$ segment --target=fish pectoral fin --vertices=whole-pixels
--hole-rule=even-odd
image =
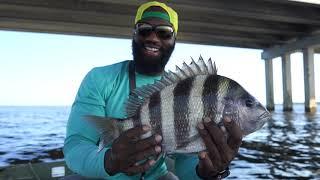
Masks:
[[[99,146],[99,150],[97,151],[100,151],[108,144],[112,142],[119,136],[120,132],[117,121],[113,118],[87,115],[88,116],[84,116],[84,119],[96,128],[100,135]]]
[[[103,149],[108,145],[112,143],[118,136],[114,135],[116,134],[107,133],[109,132],[104,132],[100,134],[100,136],[98,148],[98,152],[99,152]]]
[[[98,153],[102,151],[104,148],[106,144],[105,145],[104,141],[100,141],[99,144],[98,149]]]
[[[109,132],[113,132],[118,130],[117,121],[115,118],[105,117],[89,115],[85,115],[87,116],[84,116],[84,119],[92,125],[97,128],[98,132],[102,134],[102,133]]]

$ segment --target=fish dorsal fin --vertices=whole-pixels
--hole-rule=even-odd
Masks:
[[[211,59],[210,57],[207,64],[209,64],[207,66],[209,75],[210,74],[218,75],[217,74],[217,70],[215,62],[213,64]]]
[[[190,67],[191,66],[189,66],[184,62],[183,61],[183,66],[182,67],[189,77],[196,75],[195,74],[193,71]]]
[[[203,59],[201,56],[201,54],[198,61],[198,64],[200,68],[202,73],[204,74],[208,74],[209,73],[208,68]]]
[[[188,74],[178,66],[176,66],[177,75],[182,79],[179,80],[186,79],[188,76]]]
[[[154,84],[145,85],[134,90],[132,92],[129,96],[126,106],[127,116],[131,117],[136,115],[139,108],[152,94],[159,92],[164,88],[171,85],[179,82],[185,79],[199,75],[217,75],[217,69],[215,63],[212,62],[211,58],[205,62],[200,54],[197,64],[191,56],[191,62],[188,66],[184,61],[182,67],[176,66],[176,72],[169,71],[164,74],[161,80],[156,80]]]
[[[192,60],[190,64],[190,68],[192,69],[195,74],[196,75],[203,74],[201,72],[201,68],[199,66],[194,60],[195,59],[191,58]]]
[[[170,77],[170,79],[167,75],[167,77],[163,82],[162,78],[161,80],[156,80],[154,84],[145,85],[136,89],[135,88],[129,96],[129,98],[126,104],[126,109],[127,115],[128,117],[132,117],[136,115],[137,112],[142,105],[145,101],[147,99],[154,93],[156,92],[160,92],[163,88],[174,82],[174,79]]]

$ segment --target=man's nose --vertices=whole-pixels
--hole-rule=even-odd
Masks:
[[[145,39],[146,41],[159,42],[160,42],[160,40],[156,33],[153,31],[149,34],[151,35],[148,35]]]

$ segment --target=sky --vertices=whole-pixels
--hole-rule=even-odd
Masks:
[[[53,106],[70,106],[72,103],[83,78],[90,69],[97,66],[103,66],[130,59],[132,59],[131,43],[131,39],[119,39],[96,37],[52,34],[8,31],[0,31],[0,105],[22,106],[29,105],[42,106],[40,105]],[[261,102],[265,105],[265,80],[264,61],[260,59],[262,50],[201,45],[189,44],[177,43],[166,69],[175,70],[175,65],[181,66],[183,62],[189,63],[192,56],[195,60],[201,55],[205,60],[211,57],[216,63],[218,70],[218,74],[228,77],[236,81],[240,84]],[[303,61],[301,53],[295,53],[291,55],[291,65],[293,97],[293,102],[304,102]],[[281,58],[277,58],[273,60],[274,76],[274,87],[275,103],[280,105],[283,101],[282,96]],[[315,74],[316,96],[317,102],[320,102],[320,54],[315,55]]]
[[[320,4],[319,0],[290,0],[293,1],[302,2],[306,3],[319,4]]]

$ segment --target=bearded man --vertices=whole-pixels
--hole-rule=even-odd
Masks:
[[[173,157],[175,164],[174,175],[168,172],[164,157],[160,157],[157,161],[148,157],[158,156],[162,150],[161,143],[162,137],[158,134],[154,134],[148,138],[142,139],[137,138],[150,131],[150,127],[145,125],[139,126],[128,130],[123,133],[100,152],[97,152],[99,141],[99,133],[82,118],[87,115],[112,117],[122,119],[126,118],[124,105],[131,90],[153,82],[160,79],[174,49],[178,30],[178,15],[173,9],[162,3],[156,2],[149,2],[141,5],[137,11],[132,42],[133,61],[125,61],[111,65],[92,69],[86,76],[82,82],[72,107],[67,126],[67,135],[64,146],[65,161],[71,170],[84,177],[111,179],[137,179],[141,178],[148,179],[219,179],[229,175],[228,166],[236,154],[241,143],[241,137],[239,127],[229,119],[225,119],[224,123],[229,135],[228,143],[224,137],[223,132],[213,123],[199,123],[199,132],[207,147],[207,151],[201,152],[196,156],[177,155]]]

